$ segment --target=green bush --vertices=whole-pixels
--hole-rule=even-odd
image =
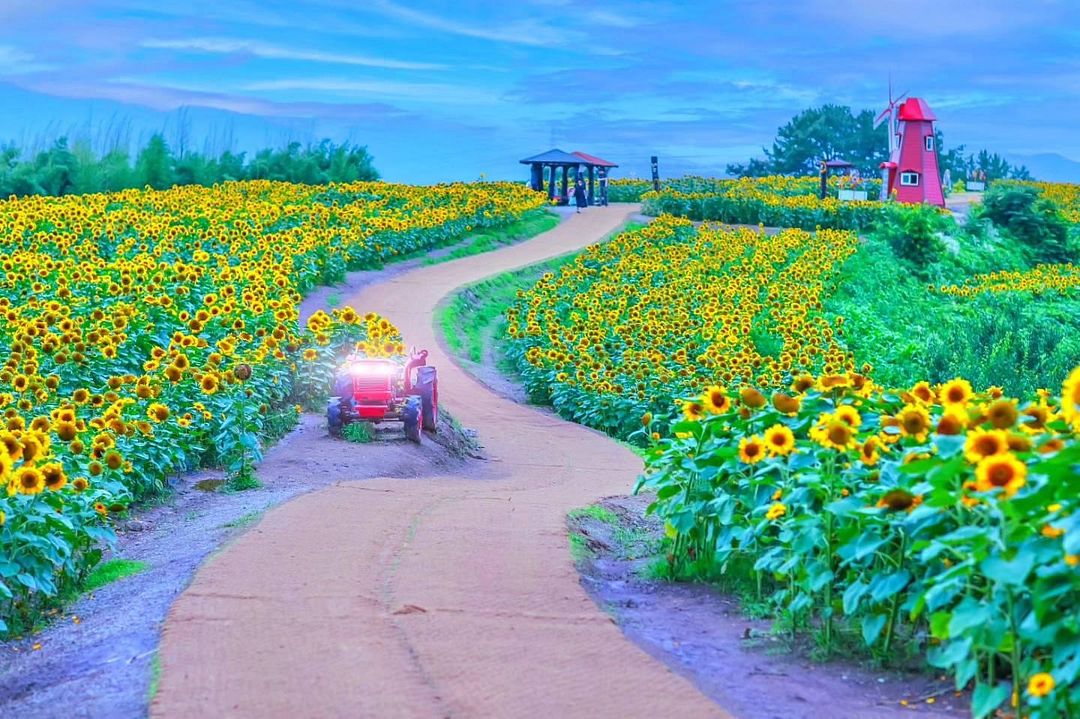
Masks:
[[[1025,186],[1006,185],[992,187],[984,196],[982,215],[1026,245],[1031,253],[1033,261],[1048,263],[1063,263],[1072,261],[1077,256],[1069,244],[1069,227],[1058,206],[1050,199],[1041,196],[1037,188]]]
[[[924,205],[907,206],[895,205],[878,225],[875,230],[890,246],[897,257],[910,263],[919,277],[928,278],[930,266],[940,261],[945,248],[941,235],[951,221],[935,209]]]

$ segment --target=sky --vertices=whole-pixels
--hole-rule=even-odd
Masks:
[[[159,130],[172,145],[217,152],[328,138],[367,145],[385,179],[421,183],[479,178],[526,179],[528,170],[516,160],[550,149],[581,150],[620,163],[620,176],[647,176],[650,155],[658,155],[663,174],[721,174],[725,164],[760,154],[781,124],[805,107],[829,102],[876,110],[885,107],[890,76],[895,90],[924,98],[938,116],[945,143],[987,148],[1015,157],[1053,152],[1080,161],[1080,0],[908,0],[896,2],[858,0],[615,2],[579,0],[262,0],[0,0],[0,139],[34,149],[62,134],[81,136],[102,147],[118,139],[138,143]]]

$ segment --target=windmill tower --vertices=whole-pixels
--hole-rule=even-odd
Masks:
[[[875,122],[875,128],[888,116],[889,122],[890,160],[881,164],[882,174],[882,199],[887,199],[895,189],[897,201],[915,204],[922,203],[945,206],[938,166],[936,142],[933,123],[937,120],[925,101],[919,98],[910,98],[900,103],[906,93],[896,100],[891,99],[891,86],[889,106],[880,114]]]

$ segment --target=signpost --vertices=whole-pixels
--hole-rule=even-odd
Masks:
[[[654,191],[660,192],[660,185],[658,167],[658,156],[651,156],[651,169]]]

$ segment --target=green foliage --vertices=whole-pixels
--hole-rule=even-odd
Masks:
[[[92,592],[116,581],[143,571],[147,568],[146,564],[140,561],[120,559],[115,559],[102,563],[90,572],[86,579],[83,589],[88,592]]]
[[[1020,715],[1043,719],[1071,716],[1080,702],[1080,663],[1075,659],[1080,640],[1073,609],[1080,596],[1080,578],[1075,569],[1080,538],[1068,539],[1080,525],[1075,509],[1080,483],[1080,445],[1064,422],[1040,431],[1029,427],[1014,454],[997,454],[989,462],[1007,463],[1017,483],[1004,492],[979,474],[965,449],[965,437],[933,433],[945,410],[937,404],[910,406],[889,392],[864,396],[843,389],[805,395],[796,416],[783,415],[767,406],[755,412],[733,410],[698,421],[679,421],[671,427],[672,438],[654,443],[639,487],[657,498],[648,510],[664,520],[672,576],[712,579],[717,572],[735,582],[755,581],[758,595],[789,632],[816,635],[823,654],[859,644],[885,662],[915,651],[952,676],[958,689],[975,683],[974,715],[985,717],[1016,692]],[[756,441],[779,425],[794,433],[794,451],[746,460],[739,454],[745,442]],[[843,404],[860,419],[836,435],[818,428]],[[1027,681],[1039,672],[1052,672],[1059,689],[1042,699],[1027,692]],[[915,413],[926,432],[911,424],[887,428],[885,420],[904,412]],[[986,409],[992,399],[983,394],[973,398],[971,409]],[[1034,449],[1052,439],[1063,447],[1055,453]],[[844,448],[831,445],[839,437],[849,437]]]
[[[525,213],[519,220],[504,226],[488,228],[469,236],[466,243],[441,256],[425,258],[424,264],[430,265],[492,251],[504,246],[544,233],[554,228],[559,222],[558,216],[543,208]]]
[[[967,299],[932,291],[908,263],[898,263],[884,233],[877,233],[866,239],[859,252],[846,262],[837,291],[825,299],[825,311],[844,317],[844,342],[858,363],[869,362],[873,367],[872,377],[880,384],[892,387],[909,387],[917,381],[942,382],[963,375],[977,387],[1000,385],[1011,393],[1026,394],[1043,387],[1057,386],[1080,359],[1080,302],[1053,292],[1034,297],[1029,293],[981,294]],[[945,248],[939,262],[925,269],[939,282],[952,281],[979,272],[1023,267],[1023,258],[1013,243],[977,233],[953,235],[954,249]]]
[[[1073,261],[1078,255],[1068,242],[1068,224],[1055,203],[1047,198],[1041,197],[1039,192],[1034,186],[1010,185],[992,186],[984,196],[981,215],[1009,233],[1029,248],[1033,261],[1047,263],[1063,263]]]
[[[940,234],[953,222],[934,208],[921,205],[910,206],[897,204],[875,227],[875,233],[886,241],[893,250],[897,257],[908,262],[919,277],[926,278],[930,275],[929,267],[940,260],[945,247]]]
[[[66,137],[59,138],[47,149],[28,156],[12,145],[0,148],[0,197],[34,195],[58,196],[147,187],[165,189],[174,185],[210,185],[227,181],[251,179],[266,179],[315,184],[379,179],[365,146],[337,145],[327,140],[307,146],[294,142],[280,149],[262,149],[248,159],[245,153],[224,152],[216,157],[193,152],[184,148],[174,152],[161,134],[154,134],[137,153],[133,163],[126,148],[118,144],[99,156],[92,152],[86,139],[71,145]]]
[[[348,441],[360,444],[365,444],[374,441],[375,437],[371,426],[365,422],[352,422],[344,427],[342,431],[342,436]]]

